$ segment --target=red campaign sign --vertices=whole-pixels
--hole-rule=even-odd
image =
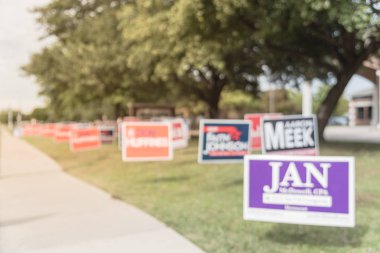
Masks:
[[[261,150],[262,145],[261,144],[261,120],[264,118],[272,118],[274,119],[282,117],[282,113],[253,113],[249,114],[245,114],[243,119],[251,121],[251,149],[254,150]]]
[[[171,131],[171,124],[168,122],[123,122],[121,126],[122,144],[122,157],[123,161],[148,161],[171,160],[173,159],[173,151]]]
[[[27,124],[22,127],[22,132],[23,136],[31,136],[38,135],[39,133],[39,126],[36,124]]]
[[[231,126],[207,126],[205,127],[204,128],[204,132],[206,133],[210,132],[217,133],[221,132],[230,134],[232,140],[240,140],[240,136],[243,134],[235,127]]]
[[[55,141],[58,142],[69,142],[70,140],[70,138],[72,127],[70,124],[57,124],[55,130]]]
[[[53,123],[46,123],[42,125],[41,133],[43,137],[54,137],[55,133],[55,124]]]
[[[101,147],[101,143],[100,132],[96,127],[91,127],[79,128],[77,127],[72,129],[70,139],[70,150],[74,152],[88,150],[96,149]]]
[[[142,120],[138,117],[130,116],[126,116],[126,118],[125,116],[121,122],[118,121],[117,124],[117,130],[118,142],[118,146],[120,150],[121,148],[121,144],[122,146],[121,139],[121,126],[123,122],[138,122]]]

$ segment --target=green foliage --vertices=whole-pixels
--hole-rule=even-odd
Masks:
[[[138,70],[144,79],[162,80],[170,84],[179,99],[185,98],[202,101],[207,105],[210,117],[216,117],[218,113],[220,97],[223,90],[227,88],[243,90],[250,93],[255,93],[257,89],[257,82],[256,77],[260,70],[255,66],[256,59],[245,53],[246,47],[245,42],[241,39],[242,33],[237,31],[232,34],[219,19],[221,13],[217,1],[197,1],[181,0],[176,2],[164,2],[140,1],[133,5],[126,6],[120,16],[125,42],[130,46],[131,54],[128,58],[129,67]]]
[[[313,96],[313,112],[316,113],[321,104],[322,104],[323,100],[327,95],[330,89],[331,88],[327,85],[322,85],[321,87],[320,85],[318,92],[314,95]],[[343,97],[342,96],[339,100],[337,105],[332,115],[333,116],[342,116],[348,113],[348,100]]]
[[[49,113],[47,108],[36,108],[27,116],[31,119],[34,119],[38,121],[48,121],[49,119]],[[57,120],[59,120],[58,118]]]
[[[126,113],[127,102],[168,102],[178,104],[204,104],[210,117],[218,117],[222,91],[241,91],[250,95],[258,93],[258,76],[265,75],[274,82],[297,85],[304,80],[320,79],[329,84],[330,90],[325,93],[317,111],[322,131],[327,119],[332,113],[349,80],[369,56],[376,53],[380,47],[380,15],[375,1],[360,0],[356,1],[336,0],[281,0],[275,1],[259,0],[255,1],[241,0],[189,0],[167,1],[145,0],[138,1],[128,0],[109,1],[105,0],[82,1],[72,0],[52,0],[50,4],[35,10],[39,15],[38,21],[46,28],[47,35],[55,38],[56,42],[32,57],[30,62],[24,69],[28,74],[36,76],[41,86],[41,94],[49,98],[49,106],[60,119],[90,119],[99,117],[103,114],[115,117]],[[285,111],[293,111],[292,105],[284,105],[279,108]]]
[[[17,110],[4,110],[0,111],[0,123],[5,124],[9,123],[8,122],[8,114],[10,111],[12,115],[12,119],[13,123],[16,123],[17,118],[16,118],[18,114],[22,114],[21,115],[22,120],[28,120],[29,118],[29,116]]]
[[[253,97],[241,91],[227,91],[223,92],[221,102],[221,108],[228,116],[228,112],[235,112],[241,119],[245,113],[266,113],[270,111],[269,107],[270,101],[270,92],[272,92],[274,102],[274,106],[275,112],[278,112],[289,115],[300,114],[302,113],[302,95],[299,91],[286,89],[276,89],[272,91],[263,92],[257,97]]]
[[[64,120],[89,120],[99,118],[106,113],[111,119],[126,114],[128,102],[135,101],[143,102],[148,101],[156,101],[162,99],[167,91],[162,83],[144,80],[127,66],[127,47],[123,41],[118,25],[117,12],[126,1],[97,1],[85,2],[66,0],[64,1],[53,1],[50,5],[36,10],[40,15],[39,21],[46,27],[49,34],[56,37],[57,41],[37,54],[33,55],[29,64],[23,67],[25,72],[36,77],[41,86],[41,94],[49,98],[49,110],[54,114],[53,118]],[[150,91],[156,89],[154,93]]]

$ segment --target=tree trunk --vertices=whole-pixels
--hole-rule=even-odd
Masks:
[[[118,104],[114,104],[114,117],[116,120],[120,117],[125,116],[123,111],[122,104],[120,103],[116,103]]]
[[[341,78],[338,78],[337,84],[332,87],[323,101],[319,108],[317,113],[318,125],[318,131],[319,139],[323,141],[324,137],[323,134],[326,127],[329,119],[337,105],[339,100],[343,93],[348,83],[355,72],[351,72],[353,73],[344,73]]]
[[[207,105],[208,105],[208,116],[212,119],[217,119],[219,116],[219,99],[218,97],[218,102],[216,103],[213,101],[209,101]]]
[[[221,96],[222,91],[225,84],[225,80],[217,80],[217,78],[215,78],[213,82],[211,84],[212,89],[206,94],[207,100],[206,102],[208,106],[208,110],[209,116],[211,119],[215,119],[219,118],[219,104]]]
[[[341,69],[344,71],[337,75],[337,84],[331,88],[326,97],[320,106],[318,110],[317,116],[318,120],[318,129],[319,139],[323,141],[324,137],[323,134],[326,127],[329,119],[333,112],[349,81],[362,65],[365,60],[372,54],[378,51],[379,45],[377,41],[372,41],[366,48],[366,49],[359,54],[357,54],[349,60],[344,63]]]

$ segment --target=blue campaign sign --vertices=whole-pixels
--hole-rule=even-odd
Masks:
[[[199,134],[198,163],[217,162],[242,162],[245,155],[249,154],[250,148],[250,121],[242,120],[200,120]]]

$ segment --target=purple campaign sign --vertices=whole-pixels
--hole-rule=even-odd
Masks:
[[[335,226],[354,226],[354,158],[350,157],[340,157],[272,156],[258,156],[252,155],[245,157],[245,168],[244,215],[246,219],[254,220],[316,225]]]

